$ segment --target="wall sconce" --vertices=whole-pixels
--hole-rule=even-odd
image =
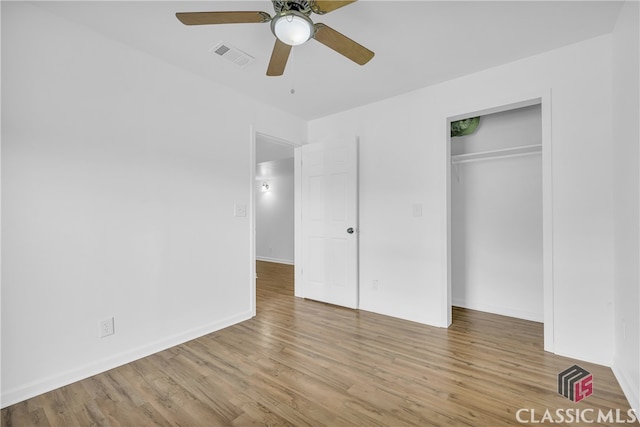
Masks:
[[[269,184],[265,182],[262,185],[261,191],[264,192],[270,191],[269,190]]]

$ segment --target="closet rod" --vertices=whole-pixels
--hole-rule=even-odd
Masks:
[[[532,145],[488,151],[456,155],[451,156],[451,164],[457,164],[485,160],[497,159],[513,157],[525,156],[540,153],[542,150],[542,144],[535,144],[537,145]]]

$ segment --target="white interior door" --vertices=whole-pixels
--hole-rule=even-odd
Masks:
[[[358,240],[357,217],[357,140],[336,144],[311,144],[300,147],[300,216],[301,235],[299,252],[302,264],[298,280],[302,281],[302,297],[352,308],[358,308]]]

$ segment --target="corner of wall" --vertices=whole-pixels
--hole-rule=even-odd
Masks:
[[[640,392],[634,384],[635,383],[634,379],[627,375],[626,371],[620,368],[620,364],[616,357],[614,357],[614,361],[611,366],[612,371],[630,405],[637,413],[640,413]]]

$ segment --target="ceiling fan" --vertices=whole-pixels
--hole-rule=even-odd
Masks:
[[[276,40],[267,71],[267,76],[279,76],[283,74],[292,46],[300,45],[312,38],[358,64],[363,65],[373,58],[375,53],[328,26],[321,23],[313,23],[310,17],[311,13],[322,15],[352,3],[358,0],[271,0],[276,14],[272,17],[266,12],[258,11],[192,12],[176,13],[176,17],[185,25],[199,25],[245,23],[264,23],[271,22],[271,31],[275,35]]]

